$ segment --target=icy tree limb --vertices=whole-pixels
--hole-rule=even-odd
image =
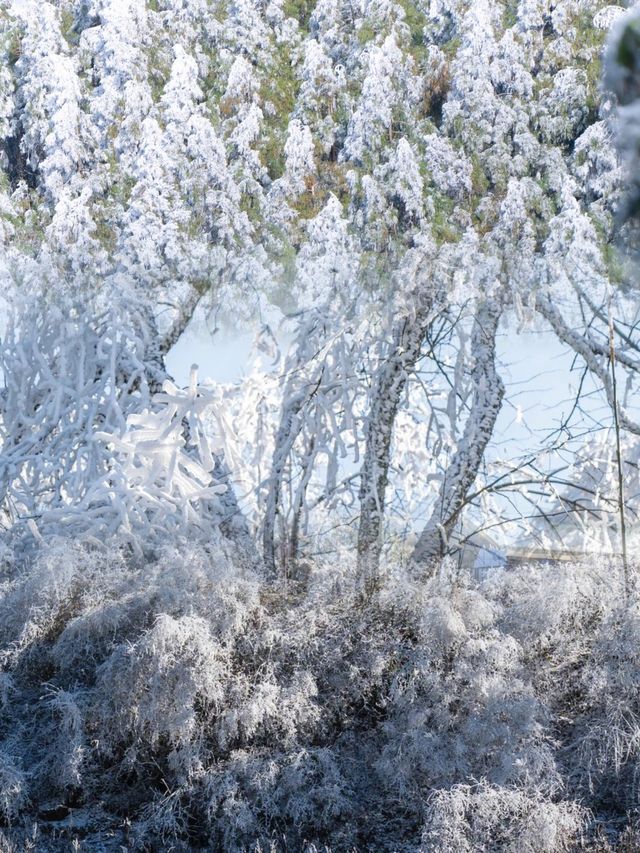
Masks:
[[[536,303],[536,309],[548,322],[560,340],[573,349],[584,361],[590,372],[598,379],[604,390],[609,406],[613,408],[614,404],[614,391],[611,376],[607,368],[607,364],[600,359],[609,357],[608,348],[592,340],[588,334],[581,334],[571,329],[566,323],[558,309],[554,307],[550,298],[546,296],[538,299]],[[622,407],[618,407],[618,415],[620,427],[640,436],[640,425],[629,417]]]
[[[198,290],[194,289],[189,296],[178,309],[178,314],[171,326],[164,335],[159,343],[159,350],[164,357],[177,342],[191,320],[202,295]]]

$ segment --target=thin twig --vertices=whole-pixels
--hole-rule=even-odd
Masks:
[[[616,455],[618,490],[618,504],[620,520],[621,546],[624,576],[625,594],[628,599],[629,593],[629,574],[627,548],[626,526],[624,492],[624,485],[618,405],[616,370],[615,332],[611,304],[611,292],[609,292],[608,303],[609,349],[609,356],[612,378],[612,403],[616,444]]]

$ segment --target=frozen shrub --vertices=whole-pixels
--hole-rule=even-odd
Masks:
[[[160,614],[151,628],[143,634],[137,642],[120,644],[97,670],[97,698],[96,708],[100,721],[99,728],[105,748],[114,747],[121,741],[128,742],[127,762],[134,765],[138,759],[137,752],[142,747],[155,750],[163,739],[174,757],[178,750],[184,750],[198,738],[198,712],[203,718],[219,709],[222,702],[229,654],[212,638],[209,626],[204,619],[194,616],[183,616],[177,619],[167,614]]]
[[[62,689],[52,690],[45,706],[49,712],[52,720],[51,737],[48,750],[45,754],[50,761],[43,761],[43,767],[50,763],[51,769],[50,777],[52,785],[64,788],[72,788],[80,785],[83,779],[82,765],[85,752],[84,733],[84,712],[82,692],[74,693]]]
[[[620,811],[629,810],[637,814],[640,806],[640,604],[636,600],[628,606],[615,608],[598,626],[589,660],[582,673],[582,687],[584,694],[576,726],[577,760],[576,769],[586,783],[594,799],[598,802]]]
[[[0,815],[2,819],[9,822],[18,815],[26,800],[27,781],[24,773],[13,758],[4,751],[0,749]]]
[[[538,851],[561,853],[604,826],[611,846],[637,813],[640,618],[636,604],[621,605],[617,577],[605,565],[522,566],[478,584],[444,567],[438,578],[418,583],[394,566],[377,599],[361,607],[346,560],[335,583],[321,566],[319,579],[289,592],[237,567],[217,546],[179,541],[142,561],[114,542],[102,548],[58,539],[20,561],[5,561],[0,592],[0,720],[2,791],[7,843],[26,849],[25,826],[37,822],[39,850],[67,850],[73,835],[58,823],[59,845],[39,806],[83,815],[85,844],[100,849],[104,836],[132,849],[307,850]]]
[[[387,718],[383,724],[387,740],[375,765],[385,785],[402,793],[419,815],[431,790],[454,784],[461,779],[484,778],[497,785],[536,784],[551,792],[559,782],[547,726],[545,703],[536,694],[525,666],[522,648],[514,637],[502,634],[496,625],[500,610],[471,588],[452,587],[447,580],[433,582],[421,597],[408,598],[402,622],[405,626],[415,625],[419,640],[391,678],[387,701]]]
[[[206,780],[207,816],[213,837],[221,849],[233,851],[246,849],[253,840],[267,845],[277,833],[295,845],[294,849],[302,849],[304,839],[330,837],[336,843],[341,835],[345,842],[354,828],[350,824],[354,809],[353,792],[340,767],[339,757],[330,749],[310,748],[284,753],[252,756],[243,750],[232,753],[224,773],[209,773]],[[341,828],[348,830],[342,835]]]
[[[605,558],[596,557],[591,561],[581,564],[565,563],[561,567],[553,563],[536,563],[520,567],[517,571],[495,573],[485,585],[486,595],[503,606],[502,624],[506,630],[530,645],[532,641],[544,643],[555,642],[566,635],[576,641],[589,625],[599,618],[615,600],[623,597],[623,578],[619,566],[613,565]]]
[[[519,790],[494,786],[482,782],[475,785],[458,785],[448,790],[436,792],[430,800],[419,853],[475,853],[481,851],[502,851],[506,853],[560,853],[574,849],[585,819],[584,811],[574,803],[555,803],[533,792],[529,793]]]

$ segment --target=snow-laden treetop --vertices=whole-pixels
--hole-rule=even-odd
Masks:
[[[59,0],[53,2],[5,1],[0,5],[0,238],[4,244],[4,276],[92,288],[107,280],[142,286],[155,302],[161,326],[169,328],[184,303],[205,290],[232,312],[255,310],[264,295],[286,309],[316,300],[337,274],[340,294],[349,302],[357,292],[381,293],[394,272],[395,290],[414,291],[413,269],[429,267],[452,289],[492,286],[504,276],[519,303],[548,277],[540,265],[543,249],[556,281],[569,274],[565,258],[591,248],[582,270],[596,287],[606,271],[606,260],[594,246],[605,244],[618,174],[598,99],[599,57],[606,30],[622,10],[595,0],[443,0],[338,2],[334,0],[236,0]],[[295,258],[303,245],[319,241],[337,245],[334,273],[310,279]],[[467,275],[447,275],[465,259]]]

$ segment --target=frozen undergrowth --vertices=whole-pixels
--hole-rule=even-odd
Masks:
[[[270,589],[251,573],[240,573],[220,551],[178,543],[153,562],[133,563],[114,547],[107,551],[59,540],[49,545],[25,567],[4,553],[0,589],[0,776],[1,850],[146,850],[226,850],[535,851],[634,849],[640,763],[640,610],[636,602],[623,607],[617,569],[609,565],[531,566],[495,575],[480,587],[448,573],[419,586],[399,570],[370,605],[359,607],[347,577],[326,566],[312,571],[305,588]]]

